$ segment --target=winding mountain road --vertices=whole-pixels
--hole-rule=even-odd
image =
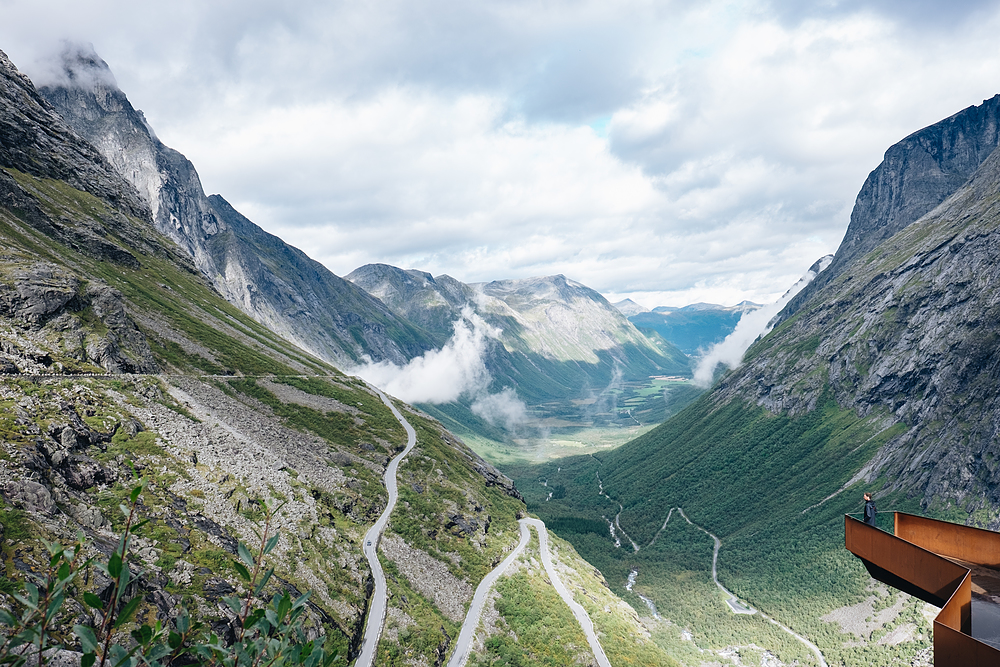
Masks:
[[[548,533],[544,523],[540,519],[519,519],[521,537],[519,543],[507,558],[484,578],[477,588],[457,641],[455,650],[447,667],[462,667],[467,661],[472,639],[478,626],[483,606],[490,590],[497,580],[509,567],[525,548],[530,536],[529,526],[534,527],[539,537],[541,560],[550,580],[557,592],[570,609],[584,633],[600,667],[612,667],[596,634],[592,621],[584,608],[573,599],[572,595],[559,578],[552,563],[548,543]]]
[[[416,432],[383,391],[370,384],[366,383],[383,401],[403,427],[407,435],[407,443],[404,449],[389,462],[383,479],[388,495],[387,505],[377,521],[366,533],[363,539],[362,549],[372,571],[374,587],[361,644],[361,651],[353,667],[372,667],[385,622],[387,610],[387,585],[383,570],[377,556],[378,545],[398,498],[397,473],[400,463],[416,444]],[[456,644],[456,649],[448,667],[463,666],[467,660],[471,640],[477,628],[486,596],[496,581],[522,552],[530,537],[528,526],[534,526],[539,536],[541,558],[548,575],[558,593],[570,608],[585,634],[600,667],[611,667],[595,633],[592,621],[582,606],[575,602],[553,567],[548,547],[548,534],[544,523],[537,519],[520,519],[521,538],[513,552],[482,580],[478,587]],[[97,377],[109,377],[103,374],[40,374],[32,377]],[[120,374],[113,377],[172,377],[168,374]],[[200,375],[194,377],[227,378],[231,376]],[[316,375],[310,376],[303,375],[298,377],[337,377]],[[272,375],[242,377],[277,377]]]
[[[726,603],[735,614],[744,614],[753,615],[758,611],[744,604],[732,593],[719,582],[717,574],[717,568],[718,556],[721,545],[721,540],[706,529],[694,523],[687,517],[681,507],[671,508],[660,532],[665,528],[675,510],[683,517],[688,524],[696,528],[712,538],[714,542],[714,546],[712,562],[712,578],[717,587],[727,596]]]
[[[417,441],[415,431],[385,394],[373,386],[369,385],[379,396],[407,432],[407,444],[403,451],[391,460],[386,469],[384,480],[388,494],[388,501],[386,507],[375,524],[366,532],[362,548],[371,569],[375,584],[361,645],[361,651],[354,667],[369,667],[373,665],[378,643],[384,626],[387,608],[387,586],[384,574],[377,556],[379,542],[398,498],[396,474],[401,461],[412,449]]]
[[[527,524],[522,520],[519,525],[520,531],[520,540],[516,547],[499,565],[486,575],[477,587],[475,593],[455,644],[455,649],[448,663],[448,667],[462,667],[467,660],[472,640],[478,627],[483,607],[490,591],[496,582],[524,550],[530,538],[530,531]]]
[[[542,562],[555,589],[570,608],[585,634],[597,660],[599,667],[612,667],[595,633],[592,621],[583,607],[573,599],[572,595],[559,578],[552,564],[548,544],[548,534],[544,523],[537,519],[520,519],[521,525],[528,524],[534,526],[539,536],[541,556]]]

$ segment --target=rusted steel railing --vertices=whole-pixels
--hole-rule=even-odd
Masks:
[[[945,558],[941,554],[971,563],[990,566],[1000,554],[1000,534],[927,518],[895,512],[895,536],[845,515],[845,547],[863,561],[870,574],[876,579],[942,608],[934,622],[934,664],[938,667],[957,667],[969,665],[1000,665],[1000,650],[972,637],[971,571]]]
[[[902,539],[920,546],[939,555],[993,568],[1000,567],[1000,533],[904,513],[895,512],[895,534]]]

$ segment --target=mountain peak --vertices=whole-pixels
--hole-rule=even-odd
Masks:
[[[116,180],[127,180],[148,204],[156,229],[179,245],[193,260],[196,267],[230,303],[302,348],[332,363],[349,364],[364,356],[401,362],[429,348],[427,336],[391,313],[382,303],[246,219],[220,196],[206,197],[195,166],[183,155],[159,142],[140,111],[135,110],[118,86],[106,62],[97,55],[92,46],[67,44],[56,63],[40,74],[40,104],[61,114],[63,121],[91,144],[81,141],[96,162],[111,166]],[[0,147],[6,143],[0,123]]]
[[[0,52],[0,165],[39,177],[65,181],[74,187],[89,193],[138,218],[147,219],[150,214],[147,206],[142,202],[135,189],[120,176],[97,150],[74,132],[35,87],[31,80],[17,69],[4,53]]]
[[[41,61],[38,69],[32,78],[38,86],[62,86],[75,88],[89,92],[93,92],[100,89],[107,89],[121,92],[118,83],[109,66],[97,53],[92,44],[64,41],[62,50],[57,55]]]
[[[650,310],[628,298],[627,298],[611,305],[620,311],[624,316],[629,317],[641,313],[648,312]]]
[[[892,146],[885,152],[883,161],[869,174],[857,197],[844,238],[828,268],[790,301],[778,317],[782,319],[790,317],[824,286],[850,270],[854,264],[881,243],[932,211],[965,184],[1000,143],[1000,93],[978,105],[970,106],[947,118],[911,134]]]

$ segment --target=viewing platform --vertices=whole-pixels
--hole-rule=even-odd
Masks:
[[[888,531],[867,524],[849,515],[845,515],[845,547],[861,560],[873,578],[942,609],[934,621],[933,641],[934,663],[937,667],[955,667],[971,665],[1000,665],[1000,533],[899,512],[892,512],[893,522]]]

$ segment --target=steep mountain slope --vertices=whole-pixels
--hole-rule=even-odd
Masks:
[[[710,393],[660,427],[609,454],[513,471],[531,507],[552,525],[577,526],[570,539],[585,558],[599,567],[615,589],[634,568],[639,572],[635,587],[676,622],[702,626],[692,630],[701,646],[711,646],[732,632],[741,642],[754,640],[746,626],[718,617],[709,621],[689,598],[700,589],[684,582],[707,580],[707,559],[698,555],[694,533],[683,534],[665,523],[675,506],[722,540],[718,578],[740,597],[818,643],[830,664],[886,664],[892,657],[908,662],[925,647],[929,628],[909,603],[890,594],[879,605],[911,611],[889,613],[890,624],[859,635],[834,623],[851,609],[863,609],[881,594],[842,545],[842,513],[858,510],[862,490],[874,490],[881,509],[925,513],[995,529],[1000,527],[996,434],[1000,424],[1000,346],[1000,153],[995,149],[959,188],[927,214],[882,241],[859,241],[873,248],[811,294],[779,326],[749,349],[742,365],[722,378]],[[615,526],[639,547],[628,551],[587,527],[617,515]],[[993,120],[967,127],[970,135],[990,134]],[[890,629],[903,638],[893,647],[882,645]],[[782,661],[796,656],[787,646]],[[561,492],[544,500],[553,485]]]
[[[997,449],[994,436],[1000,420],[1000,396],[996,390],[1000,358],[1000,271],[996,252],[1000,219],[1000,152],[994,151],[968,182],[942,204],[856,262],[850,272],[827,286],[782,325],[776,335],[752,348],[740,373],[725,379],[714,393],[723,401],[739,396],[772,410],[801,415],[819,402],[826,391],[841,405],[861,415],[882,412],[892,415],[892,421],[906,426],[907,432],[888,444],[864,471],[867,477],[885,476],[893,485],[920,499],[923,507],[949,500],[971,511],[985,509],[996,527],[1000,495],[995,483]]]
[[[0,69],[3,73],[0,91],[4,99],[3,114],[0,118],[0,144],[3,148],[7,166],[38,177],[62,180],[76,188],[108,201],[132,215],[142,216],[147,212],[134,188],[129,187],[108,168],[108,164],[92,146],[75,135],[42,100],[35,88],[13,65],[4,54],[0,59]]]
[[[724,339],[735,327],[744,313],[756,310],[761,307],[751,302],[745,301],[731,307],[701,303],[675,308],[658,307],[650,311],[633,314],[628,316],[629,321],[642,331],[655,331],[664,339],[672,343],[685,354],[693,355]]]
[[[180,153],[161,144],[141,113],[133,108],[116,83],[108,65],[87,47],[67,47],[62,59],[63,85],[41,87],[39,91],[75,131],[95,146],[120,175],[132,184],[150,208],[156,228],[189,253],[198,269],[226,299],[275,332],[321,358],[342,365],[357,361],[364,355],[376,360],[404,361],[430,348],[428,335],[399,318],[374,299],[280,239],[263,231],[232,208],[220,195],[205,196],[195,167]]]
[[[48,560],[39,538],[70,542],[78,529],[85,531],[94,554],[108,549],[124,525],[116,509],[140,473],[149,481],[139,512],[153,521],[138,531],[134,555],[145,571],[131,595],[142,594],[138,617],[171,618],[182,601],[224,637],[232,638],[232,614],[219,598],[241,587],[230,561],[238,540],[252,542],[254,525],[263,518],[260,501],[287,503],[271,524],[282,532],[272,590],[314,590],[309,623],[325,630],[329,646],[345,658],[357,650],[371,579],[358,542],[386,500],[381,478],[388,457],[403,445],[402,428],[367,386],[288,343],[222,299],[193,267],[187,255],[155,230],[136,193],[57,118],[5,58],[0,59],[0,119],[14,118],[24,136],[49,137],[43,152],[5,140],[0,147],[0,232],[4,250],[0,260],[0,386],[2,454],[4,589]],[[512,484],[436,423],[404,407],[421,434],[411,465],[404,469],[412,503],[421,502],[422,514],[394,518],[391,529],[446,564],[454,579],[475,582],[517,537],[516,515],[524,509]],[[414,595],[406,609],[421,609],[418,628],[437,633],[443,615],[433,601]],[[80,190],[61,180],[24,173],[24,154],[37,174],[75,174]],[[414,656],[447,650],[448,638],[441,634],[442,643],[407,649]],[[94,575],[85,586],[99,593],[108,580]],[[71,620],[84,611],[76,600],[67,608]],[[116,203],[130,200],[137,215]],[[91,233],[104,245],[86,244]]]
[[[971,106],[946,119],[913,133],[888,149],[881,164],[869,174],[857,198],[848,229],[830,267],[788,304],[781,316],[789,317],[817,291],[842,274],[849,271],[852,264],[882,242],[932,210],[965,183],[1000,143],[1000,94],[976,106]]]
[[[281,534],[269,563],[276,569],[261,595],[310,592],[306,628],[310,637],[322,636],[338,666],[357,656],[373,580],[362,552],[362,537],[386,505],[385,466],[406,441],[402,426],[372,388],[289,343],[220,297],[182,249],[154,229],[150,210],[103,158],[71,131],[0,52],[0,241],[0,556],[0,595],[5,609],[19,606],[9,596],[25,579],[45,571],[51,559],[43,540],[71,544],[82,531],[86,556],[106,563],[126,525],[119,510],[142,475],[147,484],[136,505],[138,519],[128,556],[134,575],[120,602],[138,607],[116,630],[124,642],[140,622],[171,622],[183,605],[226,645],[241,631],[224,597],[248,593],[237,566],[239,543],[260,544],[255,532],[264,524]],[[389,623],[378,646],[377,665],[442,664],[448,657],[469,592],[517,541],[524,505],[514,485],[435,421],[395,401],[416,432],[416,444],[399,468],[399,508],[391,516],[379,555],[390,580]],[[50,631],[72,643],[71,626],[93,623],[96,599],[110,600],[111,580],[98,568],[90,568],[75,580]],[[633,615],[620,613],[599,621],[611,651],[663,654],[645,638]],[[577,580],[597,581],[578,559],[563,557],[563,571]],[[496,603],[515,616],[533,601],[502,593]],[[618,608],[609,592],[599,599]]]

